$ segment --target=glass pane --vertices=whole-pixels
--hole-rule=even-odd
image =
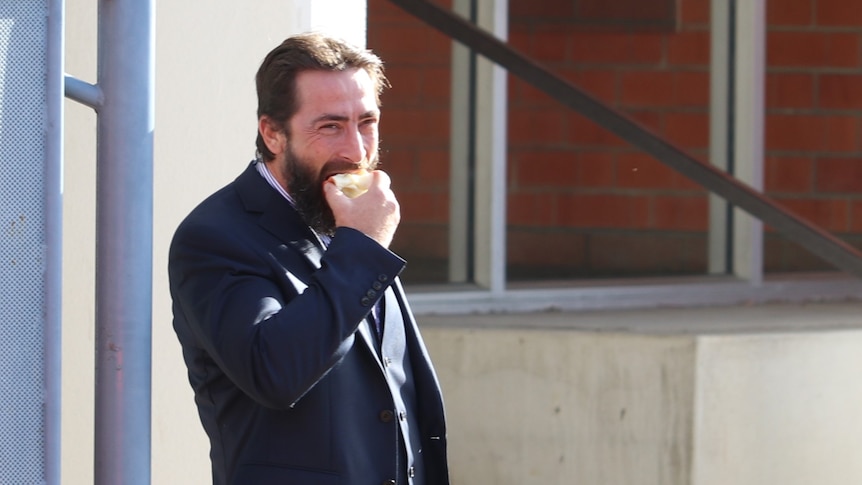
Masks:
[[[402,220],[392,246],[393,250],[409,262],[401,278],[407,283],[442,283],[448,281],[449,252],[450,132],[451,40],[386,0],[368,0],[367,45],[383,59],[391,86],[382,96],[381,139],[381,168],[389,173],[402,210]],[[449,8],[452,2],[434,2]]]
[[[705,274],[708,270],[709,199],[708,192],[653,158],[514,76],[510,76],[508,124],[507,270],[509,282],[551,279]],[[510,0],[510,45],[610,106],[616,108],[694,156],[706,161],[709,150],[710,58],[709,0],[674,2],[660,0],[616,2],[590,2]]]
[[[835,6],[812,9],[783,9],[779,2],[768,2],[766,116],[766,158],[764,179],[766,193],[795,213],[857,247],[862,247],[862,171],[860,119],[862,112],[862,51],[859,43],[862,26],[858,16],[844,15]],[[832,266],[768,227],[764,240],[764,270],[771,273],[805,271],[836,270]]]

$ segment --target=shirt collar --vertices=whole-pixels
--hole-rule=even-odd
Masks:
[[[265,180],[295,208],[296,206],[295,202],[293,199],[283,186],[275,179],[266,163],[265,164],[259,157],[255,162],[257,170]]]

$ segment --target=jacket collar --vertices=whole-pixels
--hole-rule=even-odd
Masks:
[[[283,197],[260,175],[252,161],[246,169],[235,181],[236,189],[246,211],[261,214],[258,222],[262,227],[282,241],[290,245],[304,255],[314,268],[319,268],[324,249],[317,236],[307,225],[293,206]]]

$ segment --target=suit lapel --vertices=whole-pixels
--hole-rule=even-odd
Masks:
[[[321,259],[323,255],[323,247],[316,234],[310,229],[290,203],[268,184],[258,172],[253,162],[235,181],[238,193],[247,211],[260,214],[259,223],[264,229],[299,252],[309,263],[313,269],[319,269]]]

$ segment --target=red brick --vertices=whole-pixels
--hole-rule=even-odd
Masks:
[[[447,142],[450,136],[449,129],[450,122],[448,109],[443,110],[403,108],[386,108],[381,117],[381,140],[386,143],[390,143],[396,140],[398,144],[413,144],[421,146],[425,146]]]
[[[571,0],[545,0],[541,1],[529,0],[511,0],[509,3],[509,15],[513,22],[526,17],[563,18],[571,18],[574,12]]]
[[[773,72],[766,75],[766,85],[765,90],[766,106],[769,108],[808,108],[813,106],[814,102],[814,76],[807,73],[777,73]]]
[[[616,0],[612,2],[605,0],[580,0],[574,3],[576,7],[576,16],[580,21],[593,25],[623,26],[629,28],[660,26],[671,28],[676,24],[676,0]]]
[[[675,94],[675,105],[683,107],[708,107],[710,102],[710,77],[708,72],[702,71],[677,71],[674,76]]]
[[[575,153],[569,151],[551,150],[545,150],[534,152],[521,152],[514,157],[516,162],[516,174],[510,182],[519,188],[568,187],[575,187],[579,185],[578,175],[579,171],[579,162]]]
[[[519,151],[511,156],[515,168],[510,174],[510,185],[514,185],[517,189],[554,188],[561,189],[580,188],[613,187],[615,178],[615,167],[614,154],[607,152],[580,152],[569,150],[543,150],[536,151]]]
[[[655,275],[668,276],[673,273],[682,274],[703,274],[706,270],[706,241],[702,235],[670,233],[663,231],[640,231],[635,233],[616,231],[595,232],[590,233],[589,258],[590,267],[593,271],[615,275]]]
[[[810,31],[801,32],[795,31],[778,31],[767,33],[767,61],[770,66],[793,67],[856,67],[860,65],[860,37],[857,33],[839,32],[835,33]]]
[[[367,12],[369,24],[384,21],[402,21],[413,18],[410,14],[393,3],[387,0],[369,0],[367,4]],[[368,28],[369,36],[375,29]]]
[[[596,188],[597,187],[612,187],[615,183],[616,165],[614,153],[607,151],[587,151],[579,154],[580,162],[580,179],[582,187]]]
[[[630,35],[630,41],[632,45],[631,52],[631,62],[641,64],[650,64],[661,63],[665,52],[665,41],[666,35],[655,33],[635,33]]]
[[[769,156],[765,158],[764,179],[765,192],[810,192],[813,185],[813,164],[811,159],[804,157],[789,156],[787,157]]]
[[[858,193],[862,192],[862,159],[858,158],[820,158],[816,164],[816,187],[819,192],[845,192]]]
[[[711,12],[710,0],[679,0],[680,19],[683,25],[690,24],[708,24],[710,20],[710,10]]]
[[[422,186],[443,188],[448,191],[451,166],[449,150],[440,148],[429,148],[418,151],[418,158],[419,162],[418,171],[419,182]],[[396,182],[393,182],[393,187],[397,188]]]
[[[551,238],[543,231],[514,229],[510,227],[507,232],[507,263],[511,268],[511,265],[539,265],[561,267],[583,266],[585,262],[586,235],[577,233],[555,233]]]
[[[670,189],[677,189],[698,190],[699,186],[665,164],[642,152],[620,153],[617,157],[617,183],[620,188]]]
[[[862,75],[858,74],[821,74],[819,81],[819,105],[824,108],[862,110]]]
[[[659,134],[662,132],[664,125],[664,114],[663,112],[650,109],[630,109],[623,112],[631,119],[650,131],[654,134]]]
[[[765,138],[766,150],[790,150],[811,151],[844,152],[855,151],[858,145],[857,132],[857,121],[855,117],[845,116],[800,115],[773,114],[766,117]]]
[[[509,192],[507,196],[507,223],[526,226],[536,226],[545,227],[555,225],[557,222],[555,218],[555,196],[551,194],[542,192],[538,193],[530,192]]]
[[[448,221],[449,217],[449,197],[447,193],[437,192],[424,192],[412,191],[399,194],[398,198],[401,209],[402,218],[410,221],[414,223],[419,222],[438,222],[443,223]]]
[[[563,142],[564,137],[564,122],[565,116],[562,109],[556,110],[510,110],[508,118],[508,139],[510,144],[551,144]]]
[[[849,230],[855,233],[862,232],[862,201],[850,201],[850,209],[851,213]]]
[[[859,119],[855,116],[837,116],[833,117],[825,117],[824,121],[825,141],[825,150],[832,152],[854,152],[858,150],[860,146],[859,129]]]
[[[615,71],[607,70],[589,69],[591,70],[576,71],[570,78],[574,84],[596,97],[607,103],[614,103],[617,99],[617,83],[618,73]]]
[[[529,54],[532,43],[533,36],[531,32],[510,31],[507,38],[507,44],[512,48],[522,54],[527,55]]]
[[[707,229],[709,220],[708,213],[709,209],[708,196],[688,196],[684,197],[676,196],[656,196],[654,200],[654,216],[654,228],[664,230],[702,231]]]
[[[624,63],[645,64],[659,64],[663,57],[663,36],[659,34],[603,33],[589,32],[577,32],[572,34],[571,45],[571,60],[577,62],[583,62],[607,64],[620,64]]]
[[[390,148],[387,144],[381,144],[380,151],[380,169],[386,171],[393,180],[393,186],[397,186],[400,190],[409,190],[415,187],[420,179],[419,174],[420,167],[417,166],[417,150],[411,147]]]
[[[665,134],[668,140],[682,148],[689,149],[707,148],[709,145],[709,115],[706,113],[696,112],[692,113],[688,112],[682,112],[678,113],[667,113],[665,116]]]
[[[382,97],[382,102],[386,107],[401,106],[414,106],[419,103],[422,87],[423,69],[418,66],[405,66],[397,65],[386,68],[386,75],[392,87],[385,91]]]
[[[420,21],[411,19],[407,21],[379,25],[374,33],[370,32],[367,43],[369,47],[382,57],[387,64],[403,63],[407,65],[429,65],[446,66],[450,65],[452,40],[443,34],[427,26]]]
[[[391,247],[393,251],[411,262],[401,276],[408,275],[404,279],[409,279],[409,271],[418,269],[415,264],[419,259],[436,258],[442,260],[444,265],[448,257],[449,250],[447,225],[443,224],[431,224],[424,222],[415,222],[403,218],[393,239]]]
[[[672,65],[691,65],[708,66],[710,62],[710,31],[699,30],[697,31],[682,31],[668,36],[668,62]]]
[[[574,112],[570,112],[567,117],[568,123],[567,139],[573,143],[589,146],[626,146],[627,142],[623,140],[611,132],[603,128],[594,122]]]
[[[806,220],[823,228],[828,231],[843,232],[849,227],[848,215],[849,215],[848,201],[841,199],[802,199],[776,198],[776,200],[793,213]]]
[[[549,30],[547,31],[540,31],[533,34],[533,39],[532,48],[529,53],[530,57],[534,60],[540,63],[557,63],[566,60],[568,52],[568,43],[569,37],[567,33],[558,31]]]
[[[620,103],[625,106],[665,106],[672,105],[675,97],[674,73],[669,71],[632,71],[621,74],[621,86]]]
[[[810,25],[813,23],[813,9],[812,0],[782,0],[778,1],[766,1],[767,25],[791,25],[795,26]],[[817,2],[820,0],[813,0]]]
[[[425,67],[422,71],[422,88],[421,93],[416,94],[428,105],[433,106],[444,105],[448,107],[451,96],[451,70],[449,66],[443,67]]]
[[[847,26],[862,27],[862,7],[857,0],[816,0],[816,16],[818,25],[827,26]]]
[[[560,195],[559,200],[559,221],[561,225],[574,227],[617,228],[646,228],[648,224],[650,206],[648,201],[645,197],[608,194],[582,194],[580,195]]]

